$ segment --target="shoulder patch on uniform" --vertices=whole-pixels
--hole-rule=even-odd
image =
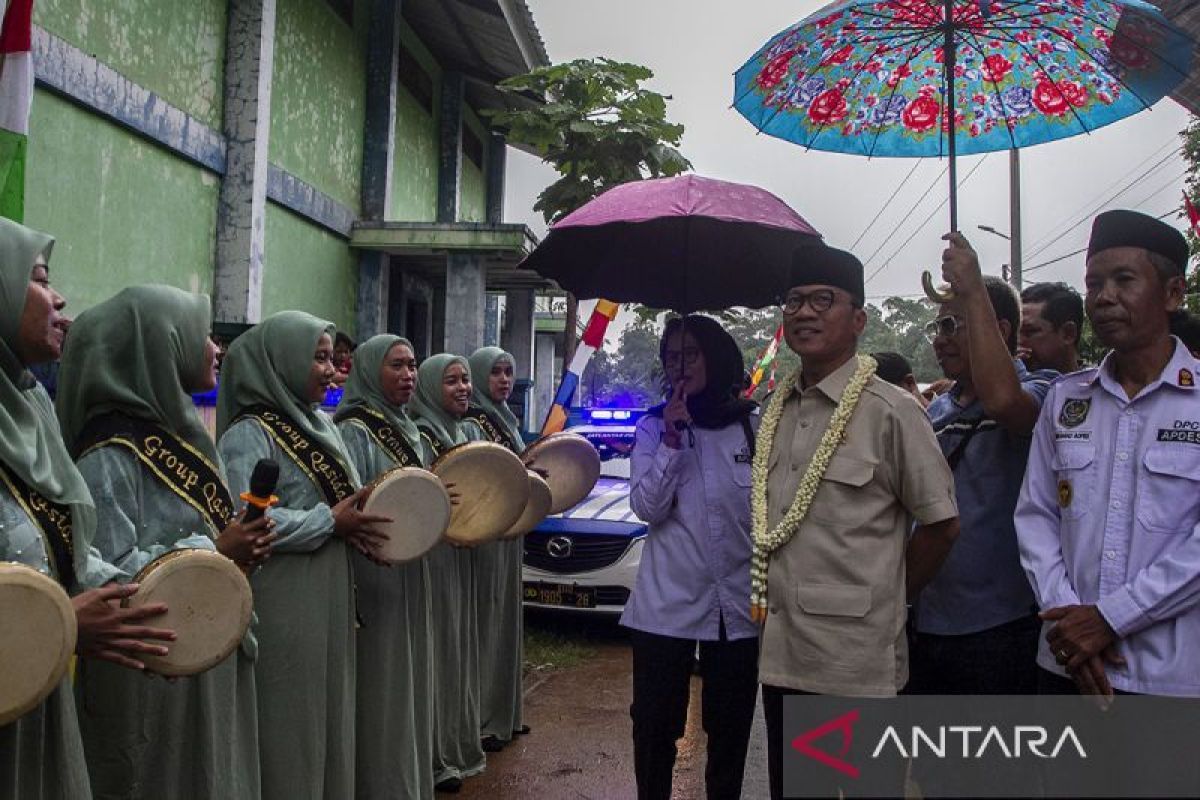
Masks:
[[[1063,404],[1058,419],[1060,425],[1070,428],[1078,427],[1086,420],[1090,410],[1091,398],[1069,398]]]

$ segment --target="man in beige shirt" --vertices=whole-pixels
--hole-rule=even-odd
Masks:
[[[766,620],[763,627],[759,672],[766,718],[772,798],[782,798],[782,749],[786,732],[782,730],[783,697],[806,693],[875,697],[894,696],[907,682],[906,604],[939,569],[959,531],[953,478],[922,409],[899,389],[874,376],[866,384],[842,442],[831,459],[808,512],[793,537],[774,552],[769,561]],[[824,246],[797,250],[783,310],[785,340],[803,362],[796,386],[780,389],[790,392],[769,453],[767,490],[768,530],[773,529],[790,508],[806,470],[857,367],[856,348],[865,327],[863,266],[852,254]],[[830,791],[837,792],[837,774],[831,774]]]

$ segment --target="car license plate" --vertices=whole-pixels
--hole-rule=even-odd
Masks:
[[[539,582],[524,582],[524,601],[548,605],[585,609],[595,608],[595,590],[591,587],[583,587],[575,585],[558,584]]]

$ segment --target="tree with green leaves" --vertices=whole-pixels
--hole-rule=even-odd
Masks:
[[[1194,206],[1200,209],[1200,117],[1192,117],[1188,126],[1180,135],[1183,141],[1183,156],[1187,167],[1186,190],[1188,197]],[[1200,311],[1200,268],[1195,268],[1188,278],[1188,308],[1194,312]],[[1191,248],[1192,257],[1200,256],[1200,238],[1190,229],[1187,234]]]
[[[489,110],[484,112],[511,140],[531,147],[560,174],[560,178],[541,192],[534,207],[550,225],[609,189],[635,180],[676,176],[692,166],[677,148],[684,132],[683,126],[666,121],[667,97],[642,86],[654,73],[644,66],[601,58],[583,59],[539,68],[525,75],[508,78],[498,86],[507,93],[536,97],[544,102],[534,106],[524,103],[514,110]],[[565,360],[572,358],[577,331],[577,305],[573,297],[568,297]]]

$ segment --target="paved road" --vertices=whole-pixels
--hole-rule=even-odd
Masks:
[[[525,717],[534,733],[520,737],[499,754],[490,754],[486,773],[467,782],[459,797],[475,800],[506,798],[544,798],[548,800],[631,800],[636,796],[632,762],[631,723],[629,718],[631,655],[626,639],[615,626],[589,625],[582,626],[595,656],[579,666],[530,676],[526,684]],[[693,680],[688,726],[679,746],[673,797],[685,800],[704,797],[705,736],[700,726],[698,678]],[[765,740],[760,708],[752,736],[743,795],[748,800],[767,798]],[[572,630],[570,622],[562,630]]]

